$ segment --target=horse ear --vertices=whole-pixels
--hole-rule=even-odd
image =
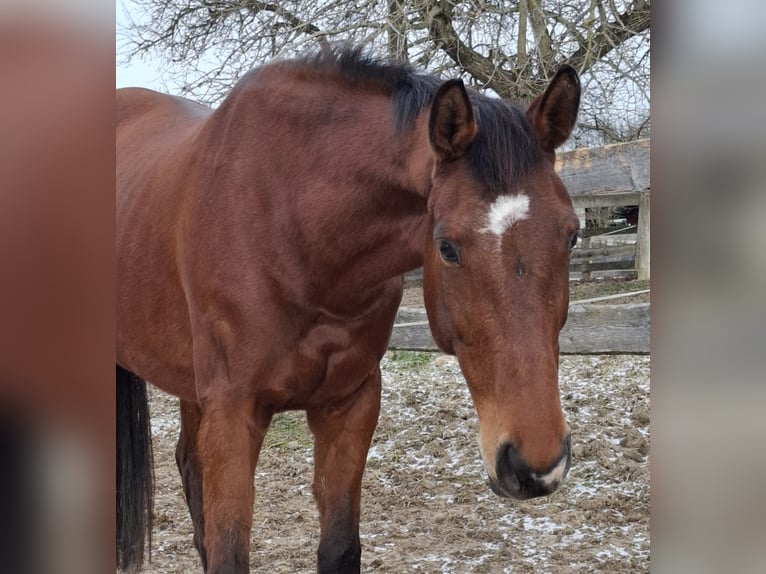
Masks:
[[[463,155],[477,133],[477,128],[472,104],[462,81],[459,79],[446,81],[439,89],[434,97],[430,112],[429,125],[429,137],[431,146],[440,161],[451,161],[457,159]]]
[[[527,111],[526,115],[545,151],[551,153],[568,139],[574,127],[579,109],[580,95],[580,82],[576,71],[570,65],[563,65],[558,70],[545,92],[534,100]]]

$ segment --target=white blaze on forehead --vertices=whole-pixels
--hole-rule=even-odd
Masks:
[[[500,195],[492,204],[487,215],[487,223],[484,230],[499,236],[503,234],[506,230],[518,221],[526,218],[529,213],[529,197],[523,193],[519,193],[515,195]]]

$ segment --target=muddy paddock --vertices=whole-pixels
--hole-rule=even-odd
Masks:
[[[389,352],[384,359],[382,411],[363,481],[361,531],[363,572],[433,572],[478,573],[649,572],[649,392],[650,358],[633,356],[561,357],[560,394],[572,432],[573,466],[563,486],[551,497],[518,503],[496,497],[488,488],[477,444],[478,424],[466,387],[455,358],[429,353]],[[312,462],[311,442],[303,413],[287,413],[276,417],[264,444],[256,474],[256,494],[250,559],[253,572],[294,574],[315,571],[315,554],[318,543],[318,519],[311,492]],[[192,529],[173,456],[179,428],[176,400],[154,389],[151,393],[152,425],[155,452],[156,494],[152,562],[146,571],[168,573],[201,572],[200,562],[192,545]]]

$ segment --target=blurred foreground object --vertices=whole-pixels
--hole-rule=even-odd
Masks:
[[[668,5],[662,58],[656,58],[654,85],[655,155],[655,235],[654,309],[652,423],[656,438],[652,469],[653,543],[652,570],[659,572],[762,572],[766,557],[765,497],[759,492],[766,467],[763,444],[766,437],[766,330],[766,258],[763,247],[766,236],[766,115],[763,104],[766,88],[766,61],[754,55],[766,53],[766,38],[761,31],[763,5],[740,0],[726,5],[685,0]]]
[[[3,572],[102,572],[110,569],[113,532],[114,436],[112,366],[113,360],[113,86],[114,80],[113,7],[95,2],[4,2],[0,7],[0,158],[0,417],[0,531]]]

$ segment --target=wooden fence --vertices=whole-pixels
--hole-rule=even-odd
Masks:
[[[572,277],[586,279],[598,276],[650,278],[650,139],[643,139],[631,142],[610,145],[598,148],[582,148],[559,154],[557,158],[556,169],[568,189],[584,230],[583,238],[573,253],[572,262]],[[586,210],[638,205],[638,221],[634,229],[586,229]],[[616,241],[604,241],[605,237],[613,236],[616,231],[633,231],[636,241],[621,245]]]
[[[565,354],[650,354],[650,303],[620,304],[616,305],[582,304],[573,303],[570,307],[567,322],[559,337],[560,353]],[[402,307],[399,311],[389,344],[389,349],[423,351],[437,351],[438,347],[432,337],[424,309]]]

